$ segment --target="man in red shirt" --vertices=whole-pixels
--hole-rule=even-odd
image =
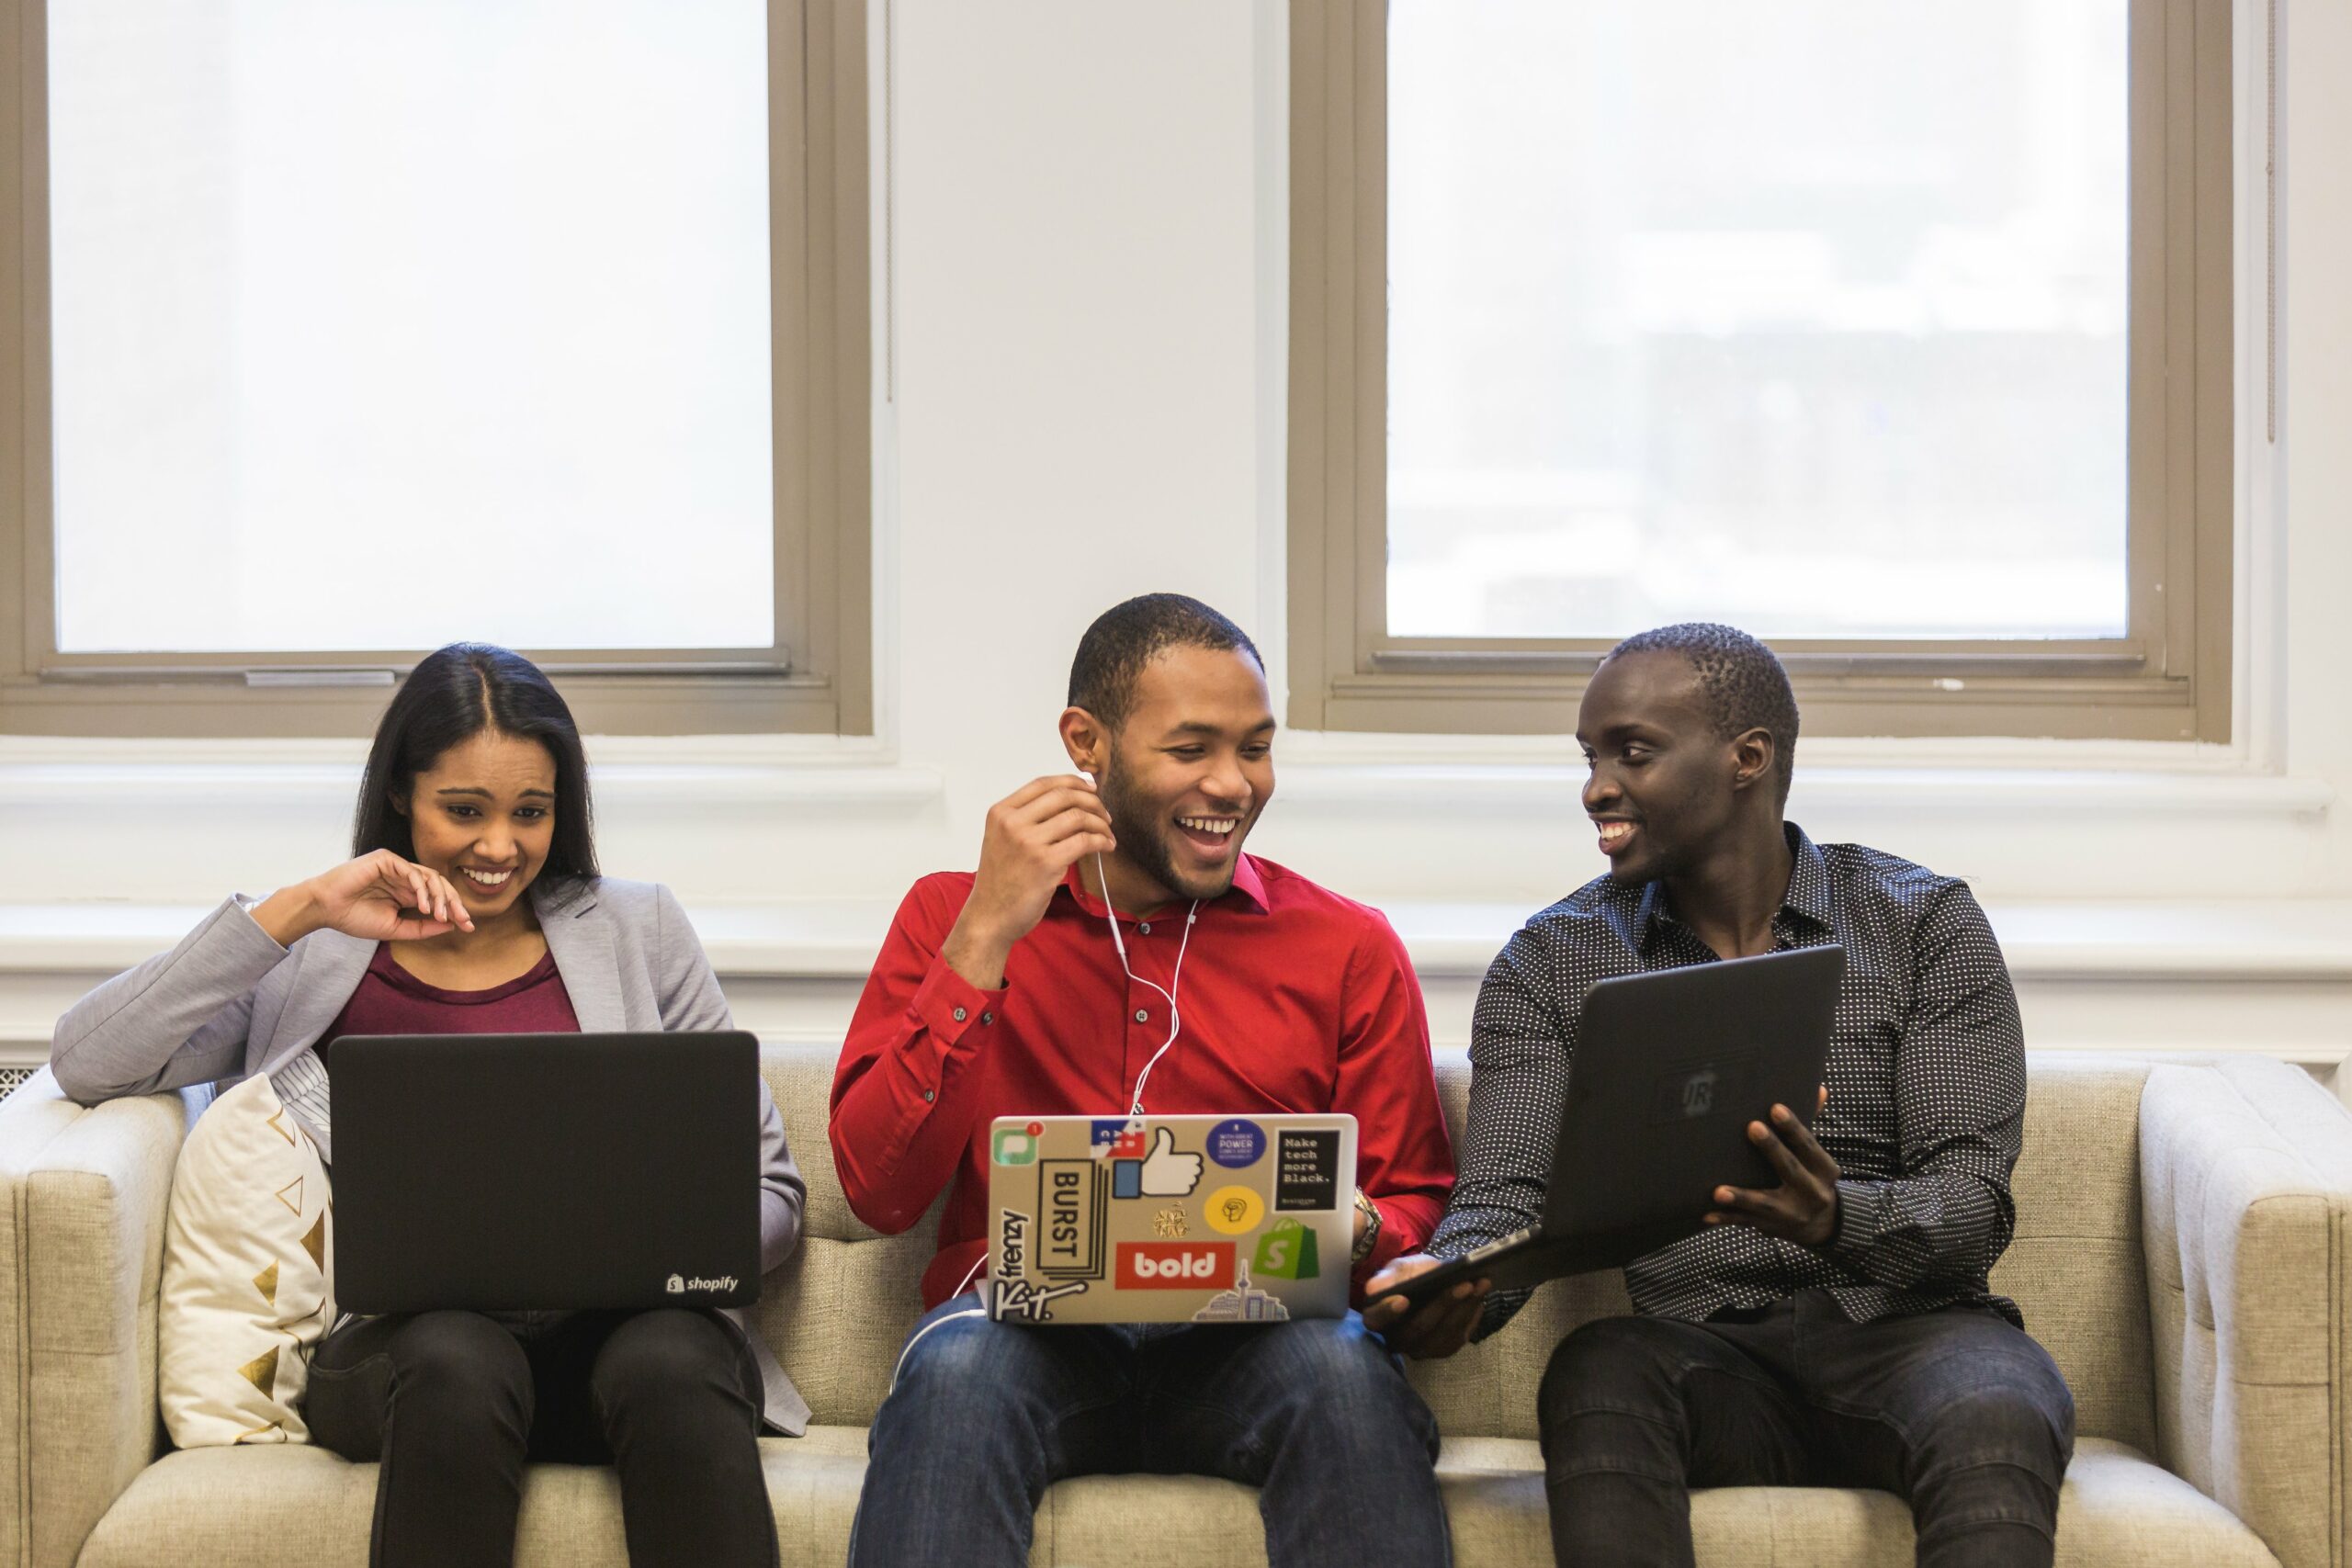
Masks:
[[[858,1006],[833,1088],[830,1142],[852,1210],[878,1230],[904,1231],[947,1189],[938,1250],[922,1282],[927,1314],[909,1340],[870,1437],[870,1463],[849,1554],[854,1568],[940,1562],[1025,1565],[1037,1499],[1055,1479],[1104,1471],[1218,1474],[1257,1486],[1274,1568],[1448,1561],[1448,1538],[1433,1472],[1436,1426],[1391,1353],[1357,1316],[1251,1325],[1151,1325],[1036,1327],[990,1323],[970,1289],[986,1264],[987,1134],[997,1115],[1351,1112],[1360,1122],[1353,1281],[1420,1246],[1440,1216],[1453,1179],[1418,983],[1385,919],[1241,849],[1273,790],[1272,705],[1257,649],[1234,623],[1194,599],[1153,593],[1111,609],[1081,638],[1058,730],[1079,775],[1035,779],[989,809],[978,872],[926,876],[904,899]],[[1131,981],[1104,926],[1114,909],[1125,935]]]

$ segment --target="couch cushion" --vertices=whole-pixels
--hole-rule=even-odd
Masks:
[[[820,1424],[866,1426],[887,1394],[898,1357],[921,1314],[920,1278],[931,1248],[881,1241],[854,1242],[811,1235],[764,1284],[753,1320]],[[919,1228],[928,1237],[931,1222]]]
[[[1993,1288],[2018,1302],[2030,1331],[2051,1353],[2075,1394],[2079,1434],[2113,1438],[2152,1454],[2158,1447],[2140,1179],[2140,1105],[2149,1066],[2086,1053],[2032,1053],[2029,1058],[2030,1081],[2023,1151],[2011,1185],[2018,1207],[2017,1231],[2007,1252],[1991,1272]]]
[[[2013,1183],[2018,1208],[2018,1237],[1994,1274],[1994,1286],[2018,1300],[2031,1331],[2051,1351],[2076,1394],[2078,1431],[2152,1451],[2156,1441],[2138,1181],[2138,1101],[2147,1066],[2085,1054],[2034,1053],[2022,1156]],[[884,1237],[851,1214],[834,1175],[825,1120],[836,1054],[820,1046],[767,1046],[762,1062],[809,1190],[804,1253],[767,1283],[757,1318],[762,1331],[820,1422],[863,1425],[873,1418],[902,1339],[920,1314],[915,1285],[933,1249],[940,1202],[903,1235]],[[1534,1438],[1532,1393],[1553,1347],[1571,1329],[1592,1317],[1629,1310],[1622,1280],[1615,1272],[1550,1283],[1498,1336],[1445,1362],[1416,1366],[1412,1377],[1448,1434]],[[1465,1054],[1446,1050],[1435,1062],[1443,1110],[1458,1143],[1471,1074]]]
[[[168,1453],[137,1477],[92,1533],[79,1561],[83,1568],[150,1568],[157,1562],[235,1563],[243,1568],[367,1568],[378,1466],[347,1462],[325,1449],[306,1445],[196,1449]],[[763,1438],[762,1453],[785,1568],[842,1562],[866,1461],[864,1428],[812,1426],[804,1438]],[[526,1474],[515,1558],[517,1568],[628,1568],[616,1480],[611,1468],[535,1463]]]
[[[235,1562],[254,1568],[365,1568],[377,1467],[349,1464],[319,1448],[296,1447],[194,1450],[169,1455],[141,1475],[92,1534],[80,1568],[139,1568],[160,1562]],[[1263,1568],[1265,1558],[1254,1490],[1206,1477],[1106,1476],[1068,1481],[1050,1489],[1039,1512],[1032,1564],[1057,1568],[1116,1562],[1136,1568]],[[2084,1439],[2063,1493],[2057,1562],[2076,1568],[2278,1568],[2272,1554],[2225,1510],[2123,1444]],[[1700,1563],[1800,1562],[1828,1568],[1911,1561],[1909,1512],[1887,1493],[1743,1488],[1703,1491],[1693,1497],[1693,1526]],[[1448,1442],[1438,1467],[1460,1568],[1549,1562],[1550,1552],[1539,1456],[1532,1441],[1470,1438]],[[785,1568],[842,1562],[865,1466],[865,1431],[820,1425],[800,1439],[766,1438],[761,1446]],[[537,1465],[528,1472],[515,1562],[519,1568],[627,1568],[616,1483],[609,1468]]]
[[[2278,1560],[2233,1514],[2128,1446],[2108,1439],[2082,1438],[2062,1491],[2056,1562],[2063,1568],[2275,1568]],[[1913,1534],[1908,1508],[1889,1493],[1817,1488],[1715,1488],[1692,1495],[1692,1529],[1700,1564],[1803,1563],[1811,1568],[1874,1568],[1913,1561]],[[1458,1564],[1549,1562],[1550,1542],[1539,1456],[1532,1442],[1485,1438],[1449,1442],[1440,1465]]]
[[[1444,1360],[1408,1362],[1408,1374],[1430,1408],[1446,1438],[1492,1437],[1532,1440],[1537,1437],[1536,1393],[1554,1348],[1573,1328],[1594,1318],[1631,1312],[1622,1275],[1614,1271],[1553,1280],[1542,1286],[1501,1330]]]
[[[883,1235],[859,1221],[849,1208],[833,1165],[828,1130],[831,1082],[839,1055],[838,1049],[812,1044],[764,1044],[761,1055],[762,1069],[785,1124],[788,1146],[808,1189],[804,1215],[804,1235],[839,1240],[873,1240]],[[926,1263],[933,1238],[919,1226],[909,1233],[908,1241],[921,1240]]]

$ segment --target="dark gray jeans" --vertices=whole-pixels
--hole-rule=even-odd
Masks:
[[[1855,1325],[1821,1292],[1805,1292],[1769,1306],[1696,1324],[1646,1316],[1600,1319],[1569,1335],[1555,1350],[1538,1395],[1554,1544],[1559,1564],[1682,1567],[1694,1562],[1688,1500],[1690,1486],[1815,1485],[1878,1488],[1907,1499],[1913,1510],[1919,1563],[1929,1568],[2045,1568],[2052,1562],[2058,1489],[2074,1446],[2074,1399],[2046,1350],[1993,1311],[1966,1306]]]

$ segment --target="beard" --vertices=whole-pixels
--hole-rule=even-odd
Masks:
[[[1178,868],[1168,839],[1169,826],[1153,806],[1130,788],[1116,762],[1108,761],[1098,782],[1098,795],[1109,815],[1121,855],[1170,891],[1185,898],[1205,901],[1223,896],[1231,886],[1230,872],[1215,884],[1204,886],[1188,881]]]

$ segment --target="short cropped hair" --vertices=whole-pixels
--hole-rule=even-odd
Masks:
[[[1233,621],[1204,603],[1184,595],[1161,592],[1131,598],[1100,615],[1082,635],[1070,671],[1067,705],[1085,710],[1115,736],[1132,709],[1139,676],[1153,659],[1171,648],[1185,647],[1243,651],[1264,671],[1264,660],[1250,637]]]
[[[1777,797],[1784,805],[1792,784],[1799,716],[1791,682],[1778,657],[1763,642],[1735,627],[1713,623],[1679,623],[1639,633],[1620,642],[1607,657],[1611,660],[1633,653],[1668,651],[1685,656],[1697,671],[1708,701],[1714,728],[1726,739],[1753,728],[1764,728],[1774,738]]]

